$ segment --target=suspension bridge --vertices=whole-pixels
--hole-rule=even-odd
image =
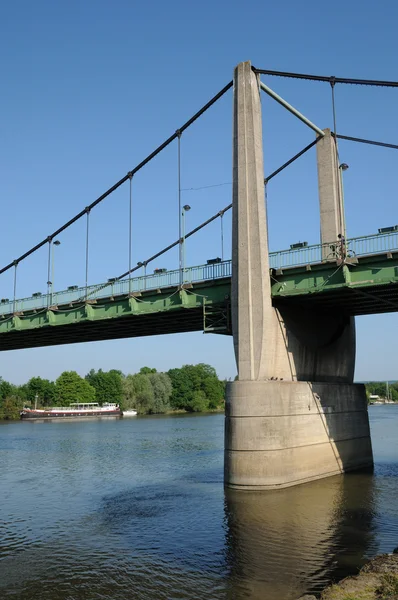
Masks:
[[[349,239],[346,232],[342,171],[338,153],[338,139],[397,149],[397,145],[337,133],[334,94],[335,86],[344,84],[398,87],[396,82],[348,79],[254,69],[250,63],[241,63],[235,70],[234,79],[152,153],[87,207],[23,254],[0,269],[0,275],[13,270],[13,292],[0,299],[0,350],[193,331],[233,335],[239,380],[230,385],[227,395],[225,481],[232,487],[262,489],[290,485],[373,464],[365,396],[362,388],[353,384],[355,357],[354,316],[396,311],[398,307],[398,225],[371,235]],[[190,232],[185,232],[185,213],[190,207],[181,203],[181,138],[183,133],[229,91],[233,88],[234,118],[233,201]],[[179,238],[135,267],[132,261],[132,190],[136,174],[173,142],[177,144]],[[297,243],[286,249],[269,254],[265,196],[268,182],[315,146],[317,154],[321,232],[320,244]],[[89,283],[90,215],[95,208],[125,183],[129,186],[129,268],[119,276],[94,285]],[[264,92],[314,131],[315,140],[268,176],[264,175],[260,94]],[[262,75],[314,80],[331,85],[334,131],[319,128],[261,80]],[[56,292],[53,288],[53,252],[58,236],[81,219],[86,219],[86,248],[85,285]],[[232,259],[216,258],[196,267],[185,265],[185,241],[219,218],[222,224],[225,213],[232,209]],[[24,298],[18,297],[18,266],[46,245],[48,249],[47,272],[47,293]],[[146,272],[151,262],[178,246],[179,262],[177,269]]]

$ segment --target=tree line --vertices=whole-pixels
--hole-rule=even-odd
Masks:
[[[19,419],[19,412],[23,406],[35,406],[39,408],[53,406],[66,406],[78,402],[83,403],[96,402],[100,403],[113,402],[119,404],[122,410],[135,409],[141,414],[159,414],[176,411],[201,412],[222,409],[224,401],[226,382],[219,379],[215,369],[207,364],[202,363],[195,365],[187,365],[164,372],[157,372],[155,368],[143,367],[138,373],[125,375],[119,370],[104,371],[92,369],[84,378],[74,371],[65,371],[54,381],[35,376],[23,385],[15,385],[0,377],[0,419]]]
[[[388,399],[398,403],[398,382],[393,382],[388,384],[388,388],[386,382],[368,382],[365,384],[368,400],[369,400],[370,395],[376,395],[383,399]]]

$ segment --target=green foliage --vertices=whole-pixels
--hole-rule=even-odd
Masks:
[[[105,372],[100,369],[96,372],[93,368],[85,377],[86,381],[95,389],[95,393],[96,401],[102,404],[108,402],[112,402],[121,403],[123,398],[122,375],[121,371],[112,370]]]
[[[198,412],[203,411],[216,409],[222,406],[225,394],[225,382],[220,381],[215,370],[212,366],[202,363],[195,365],[185,365],[180,369],[171,369],[168,374],[172,382],[173,389],[170,401],[172,408]]]
[[[56,404],[67,406],[73,403],[79,402],[84,403],[95,402],[95,389],[90,384],[90,383],[81,377],[74,371],[64,371],[58,378],[55,383],[55,396]]]
[[[8,419],[19,418],[19,413],[25,402],[34,405],[36,394],[38,398],[38,406],[65,406],[79,402],[115,402],[120,404],[122,410],[135,409],[141,414],[161,414],[172,410],[185,410],[191,412],[200,412],[222,408],[225,392],[225,382],[219,380],[213,367],[203,363],[195,365],[185,365],[179,369],[172,369],[167,373],[160,373],[154,368],[144,367],[136,374],[130,374],[124,377],[120,370],[105,371],[92,369],[83,380],[75,371],[64,371],[55,382],[35,376],[22,386],[16,386],[0,378],[0,419]]]
[[[186,410],[190,412],[202,412],[207,411],[209,407],[205,392],[202,390],[195,390],[192,395],[191,399],[187,402],[186,406]]]
[[[133,376],[134,380],[134,390],[136,403],[136,407],[139,413],[149,413],[154,399],[153,389],[147,376],[139,373]]]
[[[382,399],[387,398],[387,387],[386,382],[367,382],[365,385],[367,397],[369,398],[370,395],[378,395]],[[396,402],[398,401],[398,383],[393,383],[388,386],[389,399],[390,399]]]
[[[0,419],[15,420],[20,418],[20,411],[23,407],[23,401],[19,396],[11,395],[0,399]]]
[[[150,374],[155,373],[158,371],[154,368],[150,368],[145,366],[146,367],[142,367],[139,372],[141,374],[147,375]]]
[[[170,408],[169,401],[172,389],[171,381],[167,374],[163,373],[157,373],[155,369],[150,369],[146,367],[137,374],[133,375],[128,375],[123,381],[123,398],[122,409],[134,408],[141,414],[147,414],[166,413]]]
[[[55,383],[46,379],[43,379],[39,377],[32,377],[24,387],[25,396],[26,400],[33,405],[35,401],[36,393],[38,398],[38,406],[50,406],[54,404],[55,398]]]
[[[159,413],[159,414],[167,412],[170,408],[170,399],[172,392],[172,383],[170,377],[165,373],[157,373],[156,371],[147,375],[153,390],[153,403],[151,407],[150,412],[154,414]]]
[[[123,404],[123,408],[134,408],[141,414],[146,414],[150,412],[154,401],[154,392],[148,376],[140,373],[133,375],[128,375],[123,382],[124,395]]]
[[[122,388],[123,396],[122,400],[121,405],[122,410],[130,409],[134,409],[136,408],[135,404],[136,400],[135,399],[134,376],[129,373],[122,381]]]
[[[180,369],[176,368],[168,371],[168,375],[172,383],[172,394],[170,400],[171,407],[174,409],[185,409],[186,405],[192,400],[194,389],[193,390],[193,384],[187,371],[184,367]]]
[[[0,377],[0,399],[4,399],[12,393],[12,385]]]

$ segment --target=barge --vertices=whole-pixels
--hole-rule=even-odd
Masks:
[[[117,417],[122,415],[119,405],[115,403],[107,403],[100,406],[99,403],[74,403],[66,407],[56,407],[39,409],[35,408],[28,408],[24,407],[20,412],[21,419],[57,419],[97,417]]]

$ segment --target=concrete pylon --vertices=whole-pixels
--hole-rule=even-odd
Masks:
[[[250,62],[243,62],[235,68],[234,89],[233,190],[232,245],[232,268],[234,275],[232,282],[232,324],[234,335],[234,347],[239,376],[244,380],[262,380],[269,376],[267,355],[273,352],[270,342],[270,333],[274,326],[274,316],[271,301],[270,278],[263,275],[269,273],[268,241],[267,235],[263,161],[262,122],[260,92],[256,75],[252,71]]]
[[[330,253],[329,245],[336,243],[339,234],[344,235],[345,231],[345,221],[342,197],[341,172],[337,163],[337,157],[336,140],[331,134],[330,128],[324,130],[325,135],[317,144],[318,189],[319,193],[321,236],[321,242],[323,246],[322,258],[326,259]]]
[[[252,71],[250,61],[236,66],[234,77],[233,228],[232,275],[232,327],[239,380],[227,385],[226,399],[225,446],[225,485],[240,489],[270,489],[290,486],[350,470],[371,466],[373,461],[366,401],[364,386],[352,384],[355,364],[355,331],[353,319],[339,313],[317,314],[288,306],[272,307],[265,203],[260,92],[256,75]],[[337,201],[332,192],[325,189],[321,193]],[[331,234],[335,242],[337,224]],[[332,179],[328,185],[337,188]]]

